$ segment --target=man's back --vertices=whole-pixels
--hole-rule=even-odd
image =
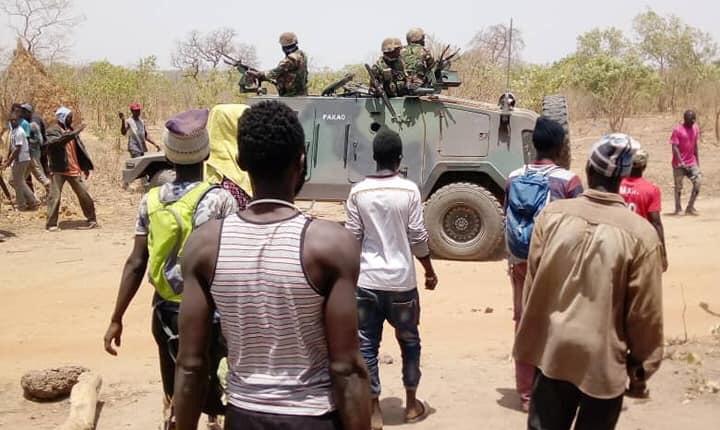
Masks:
[[[657,235],[648,222],[629,214],[620,195],[588,190],[581,198],[557,201],[547,206],[536,223],[528,262],[529,266],[524,299],[525,307],[517,336],[516,357],[541,369],[546,376],[571,382],[588,395],[599,398],[609,398],[621,395],[625,388],[627,351],[641,362],[645,362],[648,376],[658,368],[662,355],[662,317],[661,302],[662,248]]]
[[[397,175],[383,177],[369,177],[353,187],[347,202],[348,220],[346,226],[362,243],[360,275],[358,285],[363,288],[385,291],[406,291],[416,288],[416,282],[412,246],[426,246],[427,232],[423,224],[422,203],[418,188],[414,183]]]
[[[526,171],[539,173],[547,175],[550,189],[550,201],[568,198],[575,198],[583,192],[582,183],[577,175],[566,169],[559,167],[549,160],[540,160],[516,170],[509,175],[508,186],[513,179],[523,175]]]
[[[318,416],[334,410],[331,392],[328,352],[323,320],[326,297],[309,280],[301,253],[306,232],[311,220],[302,214],[297,214],[289,219],[264,224],[245,220],[241,214],[228,217],[223,224],[214,276],[210,291],[219,312],[222,316],[223,332],[228,344],[228,361],[231,372],[228,379],[229,402],[238,408],[264,413]]]
[[[623,179],[620,189],[620,194],[628,204],[629,209],[636,213],[644,218],[648,218],[648,214],[652,212],[661,212],[661,193],[659,188],[654,184],[642,177],[630,177]]]

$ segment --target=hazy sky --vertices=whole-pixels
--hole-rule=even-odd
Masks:
[[[534,62],[550,62],[573,51],[579,34],[595,27],[615,26],[630,31],[633,17],[648,6],[660,13],[675,13],[689,23],[711,33],[720,42],[720,0],[600,0],[596,1],[532,0],[483,1],[477,0],[431,1],[387,1],[370,0],[300,1],[280,0],[261,2],[218,0],[191,1],[187,0],[75,0],[78,10],[88,18],[75,32],[74,62],[104,59],[121,64],[131,64],[142,56],[157,55],[162,67],[169,67],[170,55],[174,42],[193,29],[204,31],[223,26],[233,27],[238,33],[238,40],[255,46],[263,67],[273,66],[283,56],[276,39],[282,31],[295,31],[299,36],[301,48],[307,52],[314,66],[340,67],[346,64],[364,61],[378,51],[382,38],[390,36],[404,37],[405,32],[412,26],[420,26],[441,40],[464,47],[478,29],[514,18],[516,26],[523,31],[526,47],[522,55],[526,60]],[[0,17],[0,38],[5,46],[12,40],[6,17]]]

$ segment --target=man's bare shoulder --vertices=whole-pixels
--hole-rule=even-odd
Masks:
[[[313,219],[308,228],[305,238],[306,245],[312,245],[312,251],[325,255],[342,254],[342,255],[359,247],[355,238],[347,229],[337,222],[318,219]]]

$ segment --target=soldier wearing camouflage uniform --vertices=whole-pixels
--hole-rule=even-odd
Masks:
[[[406,37],[408,45],[401,50],[401,58],[404,64],[408,79],[408,87],[412,90],[421,87],[431,87],[432,83],[430,75],[435,64],[435,60],[430,52],[425,46],[425,32],[420,28],[413,28],[408,31]]]
[[[260,81],[270,81],[276,85],[279,97],[287,97],[302,96],[307,95],[307,79],[308,75],[307,64],[307,58],[304,52],[298,48],[298,43],[297,36],[293,33],[287,32],[280,35],[279,41],[286,56],[274,69],[266,72],[257,72],[256,75]]]
[[[393,97],[402,96],[407,94],[407,76],[401,56],[402,42],[397,38],[386,38],[381,45],[383,54],[377,61],[373,67],[373,70],[377,76],[382,81],[384,89],[388,97]]]

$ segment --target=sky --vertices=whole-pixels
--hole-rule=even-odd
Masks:
[[[170,55],[175,43],[191,30],[205,31],[226,26],[236,30],[239,41],[256,47],[262,67],[271,67],[281,59],[282,53],[277,42],[279,34],[285,31],[293,31],[298,35],[301,48],[310,56],[312,66],[338,68],[344,65],[367,61],[378,52],[382,38],[393,36],[403,38],[409,28],[418,26],[441,41],[464,47],[478,30],[513,18],[516,26],[522,31],[526,46],[521,55],[524,60],[536,63],[549,63],[571,53],[575,48],[578,35],[593,28],[614,26],[630,32],[632,26],[632,18],[649,7],[662,14],[672,13],[678,15],[687,23],[709,32],[720,42],[720,0],[602,0],[598,1],[530,0],[492,1],[471,0],[435,1],[342,0],[326,1],[277,0],[265,2],[218,0],[191,1],[187,0],[74,0],[77,10],[87,18],[75,31],[72,62],[77,63],[106,59],[116,64],[131,65],[143,56],[156,55],[162,68],[170,68]],[[8,18],[0,15],[0,44],[7,46],[14,44],[11,30],[6,24]]]

